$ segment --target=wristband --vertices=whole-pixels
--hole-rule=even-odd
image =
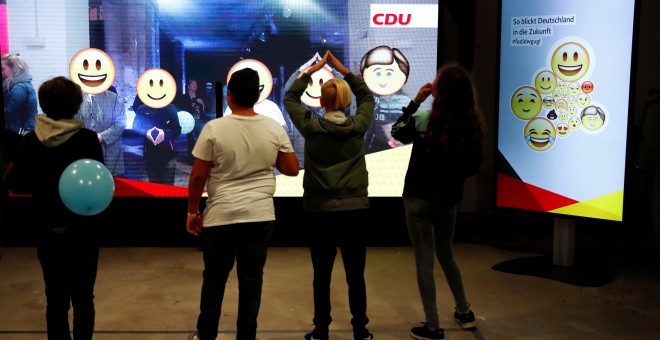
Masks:
[[[200,215],[200,213],[199,212],[193,213],[189,213],[188,211],[187,216],[190,217],[195,217]]]

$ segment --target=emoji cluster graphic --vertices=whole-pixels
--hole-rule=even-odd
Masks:
[[[549,150],[560,140],[568,137],[572,134],[582,132],[591,134],[600,132],[604,127],[607,117],[607,110],[603,105],[592,103],[592,98],[596,90],[596,86],[593,82],[586,78],[593,64],[594,55],[590,55],[590,49],[585,42],[579,42],[568,40],[549,51],[547,65],[538,71],[533,76],[531,84],[518,87],[511,96],[510,106],[513,114],[518,118],[527,122],[523,130],[523,140],[530,149],[539,152]]]

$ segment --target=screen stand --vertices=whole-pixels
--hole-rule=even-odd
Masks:
[[[554,221],[553,263],[555,265],[567,267],[574,267],[575,240],[575,221],[571,219],[559,218],[555,218]]]
[[[552,259],[548,256],[537,256],[514,259],[495,264],[492,269],[508,273],[541,277],[579,286],[599,287],[609,283],[617,276],[611,265],[602,263],[596,259],[587,261],[589,253],[579,261],[575,260],[576,221],[572,219],[554,218],[554,238]]]

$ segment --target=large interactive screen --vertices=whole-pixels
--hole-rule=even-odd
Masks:
[[[631,76],[631,66],[635,4],[634,0],[603,3],[595,0],[575,1],[562,0],[546,1],[501,0],[498,137],[496,206],[575,216],[618,221],[623,219],[624,184]]]
[[[371,196],[400,196],[411,147],[392,140],[389,128],[422,84],[432,81],[437,68],[438,24],[438,0],[380,0],[375,3],[359,0],[278,0],[256,1],[234,0],[213,1],[199,0],[67,0],[35,1],[7,0],[0,10],[0,47],[3,53],[17,54],[26,63],[34,88],[54,76],[66,76],[79,83],[85,93],[78,119],[85,121],[85,127],[95,130],[103,142],[107,166],[115,178],[117,196],[186,196],[188,179],[194,158],[190,155],[196,139],[205,123],[231,113],[225,105],[226,83],[230,73],[243,67],[257,68],[263,84],[262,96],[254,110],[278,121],[288,133],[301,162],[301,175],[291,178],[277,174],[276,196],[301,196],[304,171],[304,140],[292,124],[281,103],[288,86],[329,49],[353,72],[366,80],[378,104],[371,129],[365,137]],[[342,76],[329,68],[315,75],[315,80],[308,88],[309,98],[301,99],[314,114],[322,115],[323,111],[315,97],[324,78]],[[5,100],[5,122],[10,120]],[[29,125],[16,133],[30,131]]]

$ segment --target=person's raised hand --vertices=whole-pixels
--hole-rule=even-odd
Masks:
[[[304,71],[313,65],[313,64],[321,59],[321,56],[320,56],[317,51],[314,56],[299,67],[299,71],[302,72],[306,72]]]
[[[420,88],[414,100],[417,104],[420,104],[425,101],[432,92],[432,85],[431,83],[427,83],[420,87]]]
[[[328,52],[326,52],[326,54],[315,64],[308,68],[305,72],[306,74],[311,75],[326,65],[327,60],[328,56]]]
[[[339,72],[344,76],[350,73],[350,70],[349,70],[343,65],[341,61],[340,61],[328,50],[326,53],[326,55],[335,69]]]

